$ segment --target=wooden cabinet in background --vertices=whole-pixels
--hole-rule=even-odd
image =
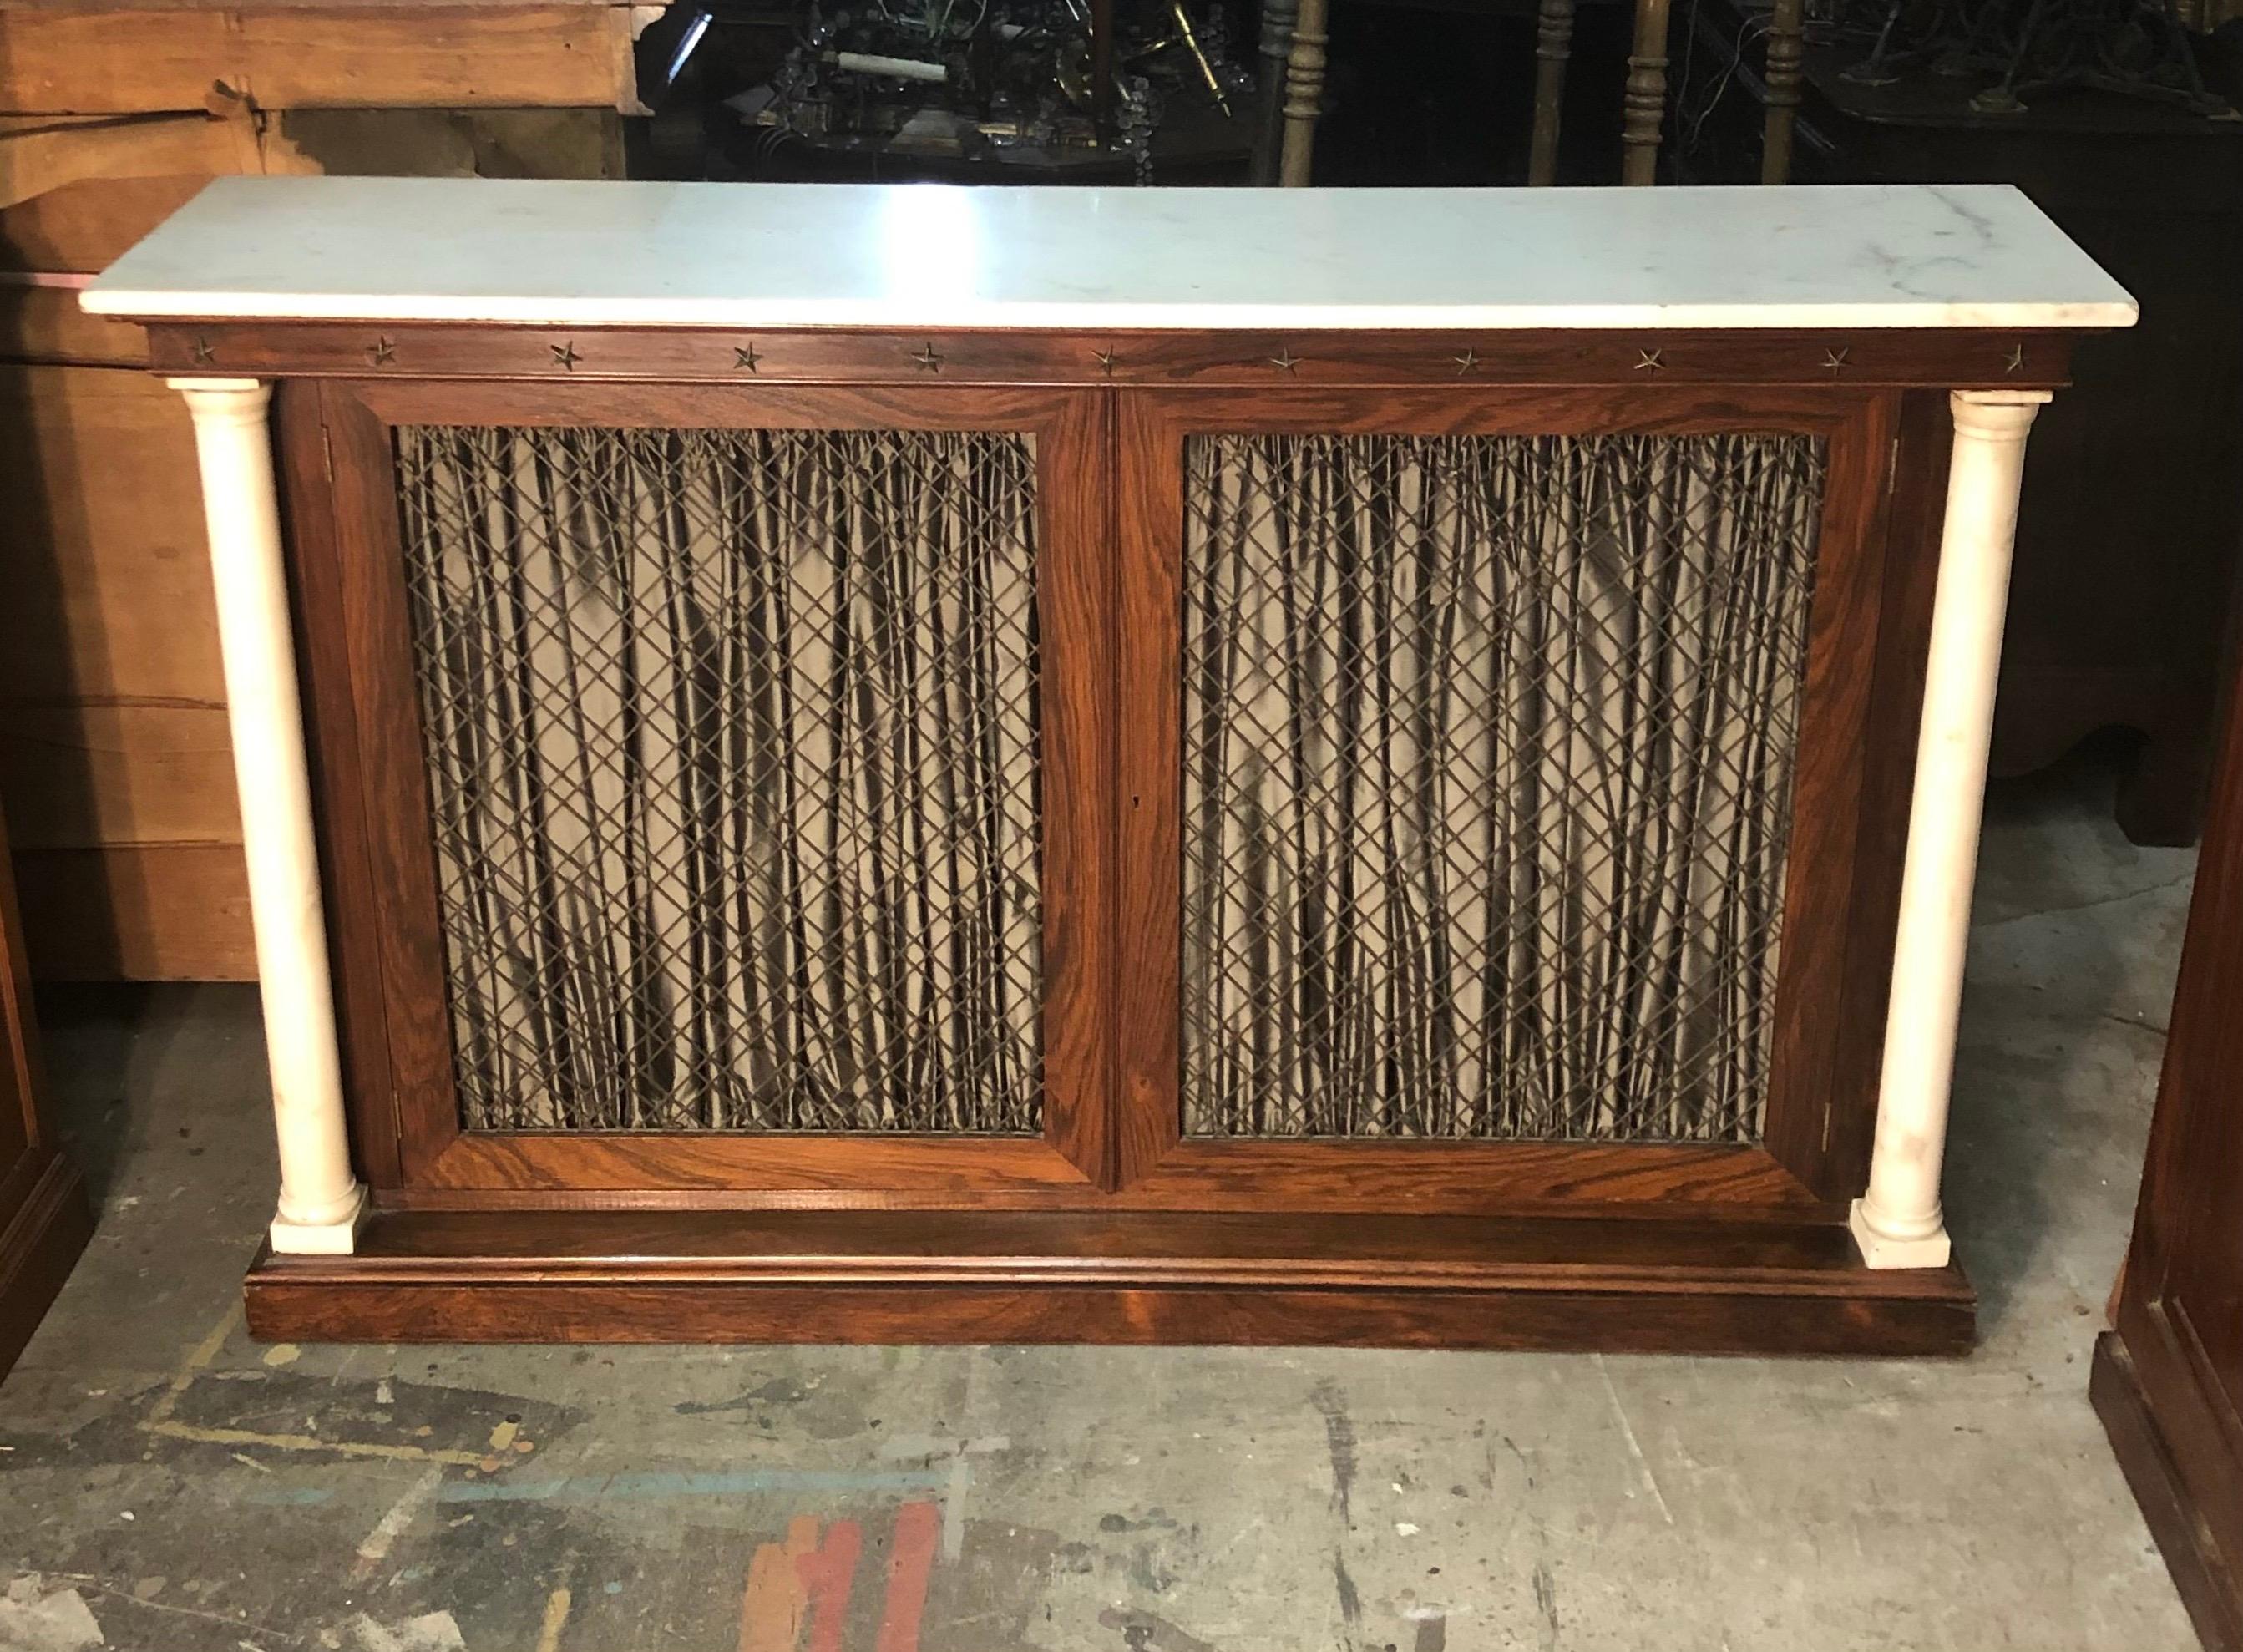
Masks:
[[[1869,45],[1843,39],[1807,50],[1794,176],[1801,184],[2014,183],[2130,289],[2142,306],[2139,327],[2082,342],[2073,388],[2038,422],[2022,506],[1993,754],[1996,774],[2022,774],[2053,762],[2098,730],[2125,729],[2141,738],[2116,801],[2118,824],[2138,843],[2193,842],[2201,823],[2234,636],[2237,567],[2243,559],[2243,122],[2195,114],[2173,101],[2081,88],[2040,92],[2011,113],[1975,108],[1981,81],[1919,64],[1884,84],[1853,76]],[[1699,69],[1683,94],[1708,109],[1678,164],[1691,182],[1747,182],[1759,175],[1761,81],[1752,27],[1753,10],[1719,0],[1690,14]],[[2194,43],[2208,84],[2229,101],[2243,100],[2243,52],[2219,39]],[[1719,99],[1731,76],[1748,97]]]
[[[0,826],[0,1376],[4,1376],[43,1316],[91,1234],[91,1217],[79,1174],[56,1151],[39,1104],[39,1066],[22,932],[17,918],[7,862],[5,826]]]
[[[2118,1291],[2113,1329],[2097,1344],[2091,1392],[2118,1459],[2205,1645],[2212,1652],[2243,1650],[2243,715],[2231,715],[2196,880],[2136,1224]]]

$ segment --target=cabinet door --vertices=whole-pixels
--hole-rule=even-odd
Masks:
[[[698,1192],[714,1198],[1064,1197],[1111,1180],[1102,848],[1114,831],[1104,722],[1106,401],[1095,392],[375,384],[298,391],[285,414],[336,957],[359,1152],[374,1184],[428,1197],[506,1190]]]
[[[1913,734],[1870,727],[1895,399],[1869,394],[1301,391],[1122,394],[1122,639],[1123,1192],[1135,1198],[1317,1208],[1483,1209],[1654,1198],[1779,1204],[1842,1196],[1870,1101],[1868,1075],[1834,1059],[1850,964],[1882,975],[1883,958],[1849,959],[1868,745]]]

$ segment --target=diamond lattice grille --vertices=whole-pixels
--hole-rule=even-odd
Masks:
[[[394,446],[460,1102],[468,1129],[1020,1133],[1040,1128],[1041,911],[1033,448],[1018,435],[404,427]]]
[[[1202,437],[1189,445],[1185,564],[1183,1106],[1188,1133],[1222,1136],[1749,1142],[1759,1138],[1771,1043],[1793,770],[1825,454],[1810,436],[1727,435],[1689,437]]]

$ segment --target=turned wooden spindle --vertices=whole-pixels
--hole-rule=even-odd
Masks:
[[[1554,183],[1561,121],[1561,105],[1569,57],[1575,0],[1541,0],[1538,22],[1537,64],[1532,134],[1527,178],[1529,186],[1546,186]]]
[[[1666,97],[1670,0],[1636,0],[1633,38],[1624,94],[1622,184],[1628,185],[1650,185],[1655,182]]]
[[[1800,103],[1803,53],[1803,0],[1774,0],[1766,47],[1766,98],[1761,183],[1778,185],[1789,182],[1798,106]]]
[[[1285,126],[1279,182],[1283,187],[1305,187],[1310,183],[1315,134],[1327,62],[1327,0],[1299,0],[1288,60],[1283,113]]]
[[[1259,53],[1263,60],[1259,78],[1257,111],[1250,179],[1255,186],[1274,186],[1279,180],[1280,157],[1284,134],[1285,83],[1298,0],[1263,0]]]

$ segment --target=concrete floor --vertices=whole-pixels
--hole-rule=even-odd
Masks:
[[[1232,1350],[257,1347],[241,1332],[235,1291],[273,1187],[253,995],[239,988],[73,994],[51,1004],[50,1062],[102,1206],[98,1235],[51,1318],[0,1391],[0,1649],[540,1652],[1070,1652],[1495,1649],[2186,1649],[2190,1631],[2086,1403],[2087,1359],[2130,1219],[2192,857],[2129,848],[2107,820],[2108,776],[2084,765],[1996,797],[1978,902],[1949,1188],[1958,1251],[1984,1291],[1983,1347],[1963,1363],[1815,1362]]]

